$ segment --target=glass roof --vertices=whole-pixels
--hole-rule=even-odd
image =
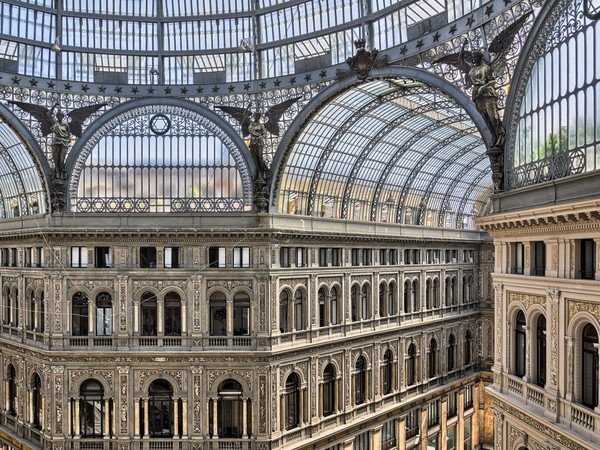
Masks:
[[[0,217],[7,218],[46,212],[44,187],[37,166],[21,137],[14,131],[4,117],[0,114]]]
[[[485,0],[287,0],[13,0],[0,1],[0,58],[18,62],[15,66],[5,65],[8,71],[24,75],[57,78],[67,81],[125,84],[182,84],[239,82],[293,74],[343,63],[354,54],[354,40],[365,37],[373,47],[384,50],[400,46],[431,28],[431,24],[421,27],[422,22],[433,20],[437,29],[463,17],[485,4]],[[57,38],[62,50],[60,59],[50,50]],[[307,59],[314,59],[316,64],[304,64]]]
[[[279,213],[314,215],[324,217],[471,229],[473,216],[480,212],[492,189],[491,173],[484,143],[469,115],[452,99],[435,88],[409,79],[384,79],[358,85],[337,94],[313,114],[288,149],[287,158],[280,168],[281,182],[275,195]]]

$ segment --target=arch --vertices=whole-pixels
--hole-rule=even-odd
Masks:
[[[450,372],[454,370],[456,365],[456,340],[454,334],[450,333],[448,337],[447,358],[447,371]]]
[[[242,377],[232,372],[229,371],[225,373],[218,376],[212,381],[208,387],[207,394],[212,397],[217,396],[219,391],[219,387],[227,380],[232,380],[241,385],[243,392],[250,392],[251,390],[249,385],[247,381]]]
[[[295,372],[291,372],[286,379],[284,386],[285,390],[284,397],[284,405],[285,415],[287,419],[285,423],[285,429],[287,430],[295,428],[300,425],[302,412],[300,410],[300,386],[299,379]]]
[[[364,403],[367,399],[367,394],[366,390],[368,389],[366,378],[367,369],[367,365],[364,357],[365,356],[361,355],[356,358],[354,365],[352,367],[352,376],[354,380],[354,390],[353,394],[354,404],[356,405]]]
[[[252,205],[252,183],[251,176],[255,168],[245,143],[226,121],[215,113],[196,103],[181,99],[169,98],[145,98],[125,102],[108,111],[86,129],[81,138],[77,140],[66,161],[66,170],[71,174],[67,191],[67,203],[72,210],[88,212],[92,211],[115,212],[215,212],[248,211]],[[86,193],[87,187],[80,186],[80,181],[87,179],[83,171],[87,166],[86,160],[103,139],[119,127],[121,123],[141,117],[152,117],[158,114],[167,114],[179,119],[169,122],[169,128],[179,138],[186,139],[185,147],[192,145],[189,141],[196,132],[187,129],[187,121],[203,128],[222,144],[227,155],[223,164],[224,177],[222,185],[227,187],[218,196],[216,188],[202,185],[201,180],[205,179],[200,170],[213,168],[220,173],[221,161],[214,155],[185,155],[184,168],[192,168],[188,178],[195,184],[191,193],[181,189],[178,184],[171,185],[171,155],[158,155],[147,172],[137,172],[141,155],[118,155],[126,159],[124,164],[114,164],[118,178],[106,175],[111,184],[106,190]],[[112,180],[135,177],[152,177],[152,169],[162,173],[169,182],[168,188],[155,199],[138,194],[125,183],[118,181],[113,190]],[[234,190],[239,193],[229,196],[229,168],[235,172],[232,176],[239,177],[239,189],[236,181]],[[181,164],[175,160],[172,166],[179,178]],[[162,134],[152,133],[158,139],[163,139]],[[203,144],[207,149],[212,148],[207,141]],[[145,121],[141,126],[148,132]],[[194,168],[199,170],[197,174],[193,174]],[[113,170],[112,162],[107,168]],[[89,177],[94,169],[89,168]],[[198,194],[193,193],[193,189],[198,189]],[[135,158],[136,164],[129,164]],[[201,145],[198,139],[195,145]],[[202,188],[207,192],[202,195]],[[184,157],[178,155],[179,161]]]
[[[170,289],[163,293],[163,319],[164,323],[163,330],[165,336],[182,336],[182,298],[178,290]]]
[[[83,437],[92,438],[96,438],[105,436],[107,427],[110,427],[110,423],[105,423],[105,402],[104,400],[106,391],[102,383],[94,378],[87,378],[80,383],[79,390],[79,401],[80,419],[80,429],[75,432]]]
[[[31,381],[30,386],[32,393],[32,403],[30,406],[33,412],[33,426],[37,429],[41,429],[42,425],[42,406],[43,402],[42,387],[43,386],[41,378],[37,371],[33,371],[30,378]]]
[[[438,354],[439,350],[436,338],[431,338],[428,347],[428,372],[429,378],[433,378],[437,376],[439,367],[438,366]]]
[[[3,151],[0,161],[0,176],[6,180],[11,179],[14,188],[13,192],[18,192],[17,196],[0,190],[0,215],[5,218],[14,216],[10,206],[13,198],[18,200],[20,215],[36,213],[30,205],[33,201],[33,195],[37,197],[38,214],[47,212],[50,198],[49,191],[51,170],[46,157],[33,134],[27,129],[19,118],[9,109],[4,105],[0,103],[0,133]],[[26,183],[23,177],[28,178]]]
[[[515,332],[514,347],[514,374],[522,378],[526,373],[526,357],[527,359],[526,351],[527,345],[526,340],[527,338],[525,329],[527,325],[524,312],[520,309],[516,314],[515,319],[514,334]]]
[[[336,119],[337,131],[328,129],[325,141],[319,148],[328,149],[315,151],[314,159],[317,165],[312,174],[304,174],[309,190],[298,191],[296,205],[302,204],[291,213],[312,214],[330,209],[331,217],[352,218],[350,199],[362,199],[365,210],[360,220],[370,220],[393,221],[394,208],[399,212],[407,205],[419,205],[412,192],[408,196],[400,196],[393,189],[399,190],[408,173],[398,176],[396,164],[402,159],[403,154],[420,140],[431,142],[433,138],[443,141],[449,137],[439,130],[461,120],[472,124],[472,133],[462,138],[456,136],[447,145],[460,141],[460,152],[475,139],[482,143],[474,153],[484,155],[486,143],[491,142],[489,133],[481,117],[464,93],[455,86],[432,73],[421,69],[400,67],[373,70],[371,79],[361,84],[352,79],[342,80],[330,86],[310,101],[295,119],[283,138],[274,159],[271,204],[278,207],[280,212],[289,212],[286,198],[289,169],[296,147],[302,144],[302,133],[319,114],[326,114],[331,105],[331,99],[341,100],[349,92],[365,92],[377,83],[390,85],[388,90],[382,89],[379,97],[373,97],[371,101],[363,97],[352,109],[353,115],[342,114]],[[411,89],[431,90],[439,93],[439,98],[462,109],[464,116],[456,116],[428,125],[413,126],[413,130],[422,130],[411,138],[398,139],[398,125],[420,117],[433,106],[422,103],[396,117],[397,123],[390,119],[384,127],[374,127],[369,139],[359,143],[339,177],[328,173],[327,184],[330,188],[334,182],[341,187],[327,195],[323,189],[319,189],[323,169],[328,164],[329,154],[336,151],[335,146],[354,124],[368,114],[373,116],[378,108],[386,109],[396,97],[402,96],[406,99],[412,95]],[[353,181],[366,175],[360,162],[373,153],[378,153],[377,158],[368,157],[379,165],[369,183],[369,194]],[[385,156],[379,146],[387,140],[400,142],[395,155],[392,149],[386,150]],[[455,191],[456,186],[450,183],[435,194],[433,201],[437,202],[445,195],[447,190]],[[476,158],[480,163],[476,172],[489,173],[489,164],[485,158]],[[404,81],[411,86],[407,89],[400,86]],[[470,199],[473,204],[481,199]],[[397,213],[396,222],[401,218]],[[436,145],[426,145],[430,149]]]
[[[8,397],[8,409],[7,413],[13,416],[17,415],[18,408],[17,399],[18,386],[17,381],[17,371],[14,365],[11,360],[7,366],[7,383],[8,391],[6,394]]]
[[[582,353],[581,390],[581,403],[591,408],[596,408],[598,405],[598,384],[599,362],[598,351],[599,337],[598,330],[590,323],[585,326],[582,331],[582,342],[581,349]]]
[[[148,395],[148,422],[147,427],[149,431],[150,437],[172,437],[174,429],[174,410],[176,406],[174,402],[174,393],[173,384],[163,378],[159,377],[150,382],[147,389]]]
[[[241,383],[235,379],[230,377],[225,379],[218,385],[216,403],[217,421],[214,417],[215,407],[215,398],[212,399],[212,419],[210,423],[217,423],[217,430],[212,429],[213,433],[213,438],[215,438],[214,431],[217,431],[219,438],[231,438],[238,439],[243,437],[247,437],[250,433],[252,421],[251,414],[247,414],[247,420],[246,424],[243,423],[244,413],[243,408],[248,406],[248,412],[251,413],[250,400],[243,400],[247,397],[242,397],[244,393],[243,387]],[[209,420],[211,418],[209,412]]]
[[[211,336],[227,336],[227,296],[223,290],[213,290],[208,294],[209,312],[209,331]]]
[[[337,372],[334,365],[330,362],[324,367],[322,377],[321,400],[322,398],[322,416],[328,416],[332,414],[336,411],[336,384]]]
[[[393,375],[393,371],[394,357],[392,351],[388,348],[385,352],[383,356],[381,367],[381,384],[382,394],[386,395],[392,392],[394,386],[393,385],[394,380]]]
[[[155,290],[147,289],[140,293],[139,296],[140,319],[141,321],[140,332],[142,336],[156,336],[158,333],[158,297]]]

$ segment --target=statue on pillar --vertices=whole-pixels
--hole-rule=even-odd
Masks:
[[[279,125],[279,121],[284,112],[291,106],[298,101],[301,97],[296,97],[284,101],[269,108],[263,116],[257,109],[254,113],[251,113],[252,102],[245,108],[226,106],[216,106],[221,110],[230,115],[241,125],[243,138],[249,137],[248,146],[256,169],[253,178],[255,186],[255,202],[259,212],[267,212],[269,192],[267,181],[270,175],[269,170],[264,158],[265,143],[265,139],[270,135],[278,136],[280,131]]]
[[[51,146],[52,159],[54,166],[52,176],[51,201],[55,212],[62,212],[65,203],[64,198],[65,194],[64,183],[68,176],[64,166],[72,136],[81,138],[83,130],[83,123],[95,112],[104,107],[107,103],[100,103],[74,109],[66,114],[59,109],[60,105],[58,101],[49,109],[43,106],[23,102],[9,101],[8,103],[13,104],[28,113],[40,123],[40,130],[43,137],[52,133],[53,138]],[[64,121],[65,117],[69,118],[70,122]]]
[[[433,64],[447,64],[458,68],[463,74],[465,82],[465,89],[471,89],[471,97],[476,108],[483,118],[492,136],[492,143],[487,153],[490,159],[495,190],[499,191],[503,189],[504,160],[505,129],[502,124],[502,119],[500,115],[496,81],[504,76],[508,68],[506,58],[516,36],[532,13],[528,12],[498,34],[492,41],[487,50],[489,54],[495,54],[488,63],[482,49],[465,50],[469,41],[465,39],[459,52],[437,59]]]

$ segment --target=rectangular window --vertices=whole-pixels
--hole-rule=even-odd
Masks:
[[[327,249],[325,248],[319,248],[319,266],[322,267],[326,267],[327,265]]]
[[[94,263],[95,267],[100,268],[111,268],[110,251],[110,247],[95,247],[95,259]]]
[[[17,267],[17,260],[18,262],[17,255],[17,250],[16,248],[12,248],[10,249],[11,253],[11,266],[13,267]]]
[[[472,416],[464,419],[464,445],[463,449],[466,450],[470,450],[472,449],[471,438],[471,434]]]
[[[305,259],[304,255],[305,249],[303,248],[296,248],[296,267],[304,267],[305,265]]]
[[[371,250],[369,249],[363,249],[362,252],[362,265],[366,266],[371,265]]]
[[[340,266],[340,257],[341,249],[337,248],[333,248],[335,249],[331,249],[332,257],[332,266]]]
[[[382,265],[386,265],[387,262],[386,257],[386,250],[384,249],[380,249],[379,254],[379,264]]]
[[[397,263],[397,250],[395,249],[390,249],[389,252],[389,264],[392,265],[396,265]]]
[[[456,450],[457,433],[456,426],[457,425],[453,425],[453,426],[447,428],[447,444],[446,446],[447,450]]]
[[[596,246],[594,240],[590,239],[581,240],[580,245],[581,260],[580,277],[582,279],[595,279],[595,260],[596,262],[595,248]]]
[[[166,247],[164,253],[164,264],[166,268],[180,268],[180,249],[177,247]]]
[[[140,247],[140,268],[155,268],[156,266],[157,256],[156,247]]]
[[[470,408],[473,407],[473,386],[471,385],[467,387],[466,387],[464,391],[464,408],[465,410]]]
[[[411,264],[411,250],[407,249],[405,250],[404,251],[404,264]]]
[[[427,250],[426,253],[426,259],[425,263],[427,264],[431,264],[432,262],[432,250]]]
[[[409,439],[417,435],[419,431],[419,410],[415,409],[409,412],[407,416],[406,423],[406,439]]]
[[[369,450],[370,448],[370,434],[369,432],[365,432],[355,437],[354,441],[353,450]]]
[[[288,247],[282,247],[280,250],[280,267],[290,267],[290,248]]]
[[[396,447],[396,424],[394,420],[390,420],[392,421],[385,422],[382,427],[381,436],[381,450],[388,450]]]
[[[546,246],[544,242],[534,242],[534,269],[532,275],[541,276],[545,276],[546,251]]]
[[[457,412],[457,392],[455,391],[448,394],[447,405],[447,417],[450,418],[456,416]]]
[[[4,247],[1,251],[2,266],[6,267],[9,266],[9,249],[5,248]]]
[[[351,253],[351,257],[352,261],[351,260],[352,266],[358,266],[359,264],[359,250],[357,249],[352,249]]]
[[[77,267],[86,268],[88,262],[87,255],[87,247],[71,247],[71,267]]]
[[[440,250],[434,250],[433,253],[433,264],[439,264],[440,262]]]
[[[226,265],[226,261],[225,257],[226,253],[224,247],[209,247],[209,267],[214,268],[224,268]]]
[[[420,253],[418,249],[414,249],[412,252],[412,263],[415,264],[420,264]]]
[[[234,260],[233,264],[235,268],[246,268],[250,267],[250,247],[235,247],[233,250],[233,254]]]
[[[37,267],[44,267],[44,252],[42,247],[37,247],[39,248],[36,248],[37,255],[36,262]]]
[[[432,427],[439,424],[439,400],[435,400],[437,401],[430,402],[428,405],[428,410],[427,414],[428,420],[428,427]]]
[[[516,243],[515,244],[515,273],[518,274],[523,274],[524,264],[524,247],[523,243],[519,242],[518,242]]]
[[[439,434],[435,434],[433,435],[428,437],[427,440],[427,450],[438,450],[439,448],[439,444],[438,440]]]

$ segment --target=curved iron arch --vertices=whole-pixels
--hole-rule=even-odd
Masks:
[[[146,98],[133,100],[120,104],[106,113],[98,120],[94,122],[86,129],[81,138],[77,140],[69,154],[65,164],[66,170],[70,175],[66,203],[70,205],[72,190],[77,186],[79,178],[78,165],[83,163],[80,158],[87,158],[82,153],[88,146],[92,139],[106,125],[120,116],[137,109],[155,106],[175,107],[190,111],[206,119],[225,134],[237,151],[241,163],[239,167],[242,183],[248,185],[243,188],[251,202],[253,188],[251,175],[255,170],[255,166],[245,143],[236,131],[222,118],[214,112],[196,103],[181,99],[169,98]]]
[[[278,191],[283,171],[290,154],[291,148],[295,139],[312,116],[322,107],[327,104],[327,100],[344,91],[362,83],[354,78],[349,78],[332,84],[312,99],[299,113],[284,135],[276,152],[271,166],[272,176],[270,183],[271,192],[270,204],[276,206],[278,202]],[[373,70],[370,76],[365,82],[381,79],[408,78],[418,81],[438,89],[455,101],[467,114],[474,123],[488,149],[492,143],[492,135],[480,113],[476,110],[475,105],[465,93],[453,84],[436,74],[421,68],[402,66],[389,66],[385,68]]]
[[[33,134],[31,132],[12,111],[2,104],[0,104],[0,114],[6,118],[8,124],[11,128],[21,139],[37,167],[43,189],[46,196],[46,200],[45,204],[48,205],[48,212],[50,209],[50,195],[49,188],[51,184],[50,176],[52,172],[46,156],[42,150]]]

